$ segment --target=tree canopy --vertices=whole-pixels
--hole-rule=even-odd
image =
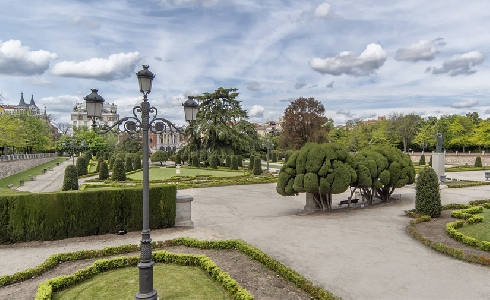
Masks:
[[[290,105],[285,109],[284,113],[280,143],[281,147],[285,149],[299,149],[308,142],[323,143],[327,141],[327,135],[334,121],[324,116],[325,109],[322,103],[311,97],[309,98],[300,97],[290,103]]]
[[[254,151],[257,146],[258,135],[253,124],[248,121],[247,111],[242,108],[241,103],[237,98],[239,94],[235,88],[226,89],[221,87],[211,93],[204,93],[203,95],[195,97],[199,102],[196,123],[191,127],[187,127],[188,134],[192,133],[190,141],[187,150],[204,150],[210,153],[231,154],[246,154]]]

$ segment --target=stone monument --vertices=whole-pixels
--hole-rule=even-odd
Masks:
[[[442,150],[443,141],[443,137],[442,133],[438,131],[436,135],[437,139],[437,143],[436,152],[432,154],[432,166],[436,173],[441,183],[444,184],[445,180],[445,154]]]

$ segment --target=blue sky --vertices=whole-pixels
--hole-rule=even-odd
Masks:
[[[56,122],[69,122],[69,112],[95,87],[108,102],[117,104],[120,117],[130,115],[133,107],[141,101],[135,74],[145,63],[156,76],[149,102],[159,110],[159,116],[184,125],[182,104],[188,96],[214,91],[217,87],[238,88],[243,108],[247,110],[251,121],[259,123],[280,118],[290,101],[300,97],[313,97],[324,104],[327,116],[333,118],[336,125],[354,118],[372,119],[395,112],[408,113],[413,112],[423,115],[461,114],[476,111],[484,118],[490,118],[490,70],[488,62],[490,47],[490,2],[483,0],[468,1],[420,0],[401,1],[379,0],[348,1],[225,0],[80,1],[52,1],[2,0],[0,6],[0,88],[4,104],[18,104],[21,91],[29,101],[32,93],[38,106],[54,116]]]

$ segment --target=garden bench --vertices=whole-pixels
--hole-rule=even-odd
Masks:
[[[29,175],[29,179],[32,181],[36,180],[36,177],[31,175]]]
[[[6,185],[10,188],[8,189],[13,189],[14,187],[14,185],[12,184],[8,184],[10,185]]]
[[[485,176],[485,177],[486,182],[489,178],[490,180],[490,172],[484,172]]]
[[[347,204],[349,204],[349,200],[342,200],[339,202],[339,206],[341,206],[345,204],[349,205]],[[360,199],[351,199],[350,202],[352,204],[357,204],[359,200]]]

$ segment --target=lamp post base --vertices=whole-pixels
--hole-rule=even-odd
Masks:
[[[139,272],[139,278],[140,286],[140,291],[136,293],[134,300],[158,300],[157,291],[153,287],[153,267],[155,263],[152,261],[147,262],[141,262],[138,264]],[[146,293],[140,293],[143,291],[150,291]]]

